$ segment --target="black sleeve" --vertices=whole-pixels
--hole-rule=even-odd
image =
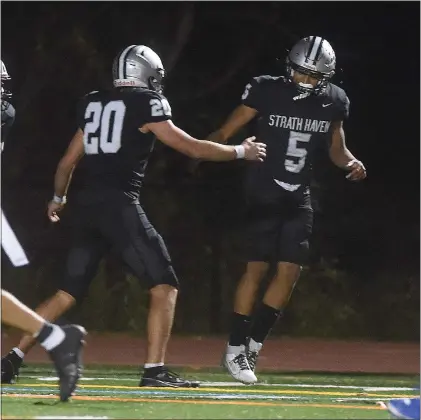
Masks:
[[[342,103],[342,113],[341,111],[342,116],[342,120],[344,120],[348,118],[349,116],[349,112],[350,102],[349,98],[345,95],[344,101]]]
[[[150,91],[145,91],[141,93],[139,100],[140,100],[141,104],[143,116],[143,123],[155,123],[164,121],[172,119],[172,113],[170,105],[167,99],[162,95],[156,92]]]
[[[342,95],[339,96],[336,102],[336,110],[334,120],[337,121],[342,121],[348,118],[349,117],[349,113],[350,101],[345,92],[342,92]]]
[[[242,104],[251,108],[253,108],[259,111],[261,107],[262,103],[261,97],[262,85],[261,87],[262,81],[260,77],[255,77],[246,85],[243,93],[241,98],[242,100]]]

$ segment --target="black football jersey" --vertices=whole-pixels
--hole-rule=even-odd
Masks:
[[[1,150],[3,150],[6,139],[7,138],[15,119],[15,110],[12,104],[6,101],[2,100],[1,103]]]
[[[139,128],[148,123],[164,121],[171,119],[171,108],[166,98],[158,93],[150,90],[139,88],[120,88],[116,89],[91,92],[80,101],[77,112],[78,125],[84,133],[84,141],[85,155],[83,184],[84,190],[96,195],[100,194],[105,195],[109,191],[122,193],[132,200],[137,200],[149,157],[154,147],[155,137],[152,133],[140,133]]]
[[[253,79],[246,87],[242,97],[242,103],[258,111],[256,131],[257,140],[267,144],[267,157],[263,163],[252,163],[249,168],[249,184],[254,185],[259,189],[264,188],[265,184],[277,184],[287,191],[294,191],[309,185],[311,176],[311,162],[313,153],[316,148],[330,143],[332,122],[343,120],[348,117],[349,109],[349,100],[343,90],[334,84],[328,84],[326,91],[320,95],[310,95],[300,93],[295,85],[282,77],[261,76]]]

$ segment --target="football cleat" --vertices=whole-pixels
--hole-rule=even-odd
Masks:
[[[23,359],[18,356],[12,349],[6,356],[1,359],[1,384],[11,384],[15,383],[17,378],[19,374],[19,370],[22,364]]]
[[[78,325],[66,325],[61,327],[65,333],[65,337],[62,343],[61,343],[48,353],[55,366],[59,378],[60,398],[61,401],[66,402],[74,392],[78,382],[82,374],[83,367],[82,362],[82,350],[84,342],[83,339],[87,333],[85,329]]]
[[[185,380],[175,373],[164,367],[161,367],[146,369],[143,375],[139,384],[140,387],[162,387],[185,388],[195,388],[199,387],[200,383],[196,381]]]
[[[225,353],[222,360],[222,364],[228,371],[233,378],[245,384],[253,384],[257,382],[257,378],[254,373],[250,366],[244,349],[240,354]]]

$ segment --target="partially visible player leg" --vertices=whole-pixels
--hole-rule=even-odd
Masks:
[[[276,274],[271,281],[265,294],[261,305],[257,310],[251,328],[250,337],[247,348],[247,356],[251,369],[254,371],[259,353],[263,345],[264,340],[269,336],[270,332],[281,315],[289,300],[301,272],[301,265],[307,261],[309,245],[309,239],[312,231],[313,217],[313,212],[311,207],[310,196],[305,195],[303,200],[293,213],[292,217],[286,219],[282,226],[278,248],[278,261]]]
[[[115,245],[126,264],[139,279],[147,279],[149,283],[151,296],[148,319],[148,342],[147,357],[142,378],[139,386],[153,386],[186,387],[198,386],[198,383],[182,379],[165,367],[165,354],[172,327],[178,290],[178,280],[172,267],[171,260],[164,242],[162,238],[152,226],[140,205],[126,204],[107,208],[108,214],[104,214],[103,231]],[[114,221],[111,225],[107,222],[110,218]]]
[[[151,298],[147,323],[148,337],[148,346],[147,357],[145,366],[164,364],[166,348],[169,340],[172,328],[174,317],[178,291],[174,286],[163,284],[154,287],[150,290]]]
[[[265,262],[256,261],[247,263],[246,271],[241,278],[235,294],[234,303],[234,312],[232,316],[232,327],[229,339],[227,353],[237,355],[243,351],[239,348],[245,346],[250,332],[251,314],[253,310],[258,290],[261,282],[269,268],[269,264]]]
[[[281,315],[283,310],[287,304],[300,274],[301,266],[285,262],[281,262],[277,264],[277,271],[275,275],[272,279],[264,296],[263,301],[259,308],[256,310],[250,332],[250,337],[247,344],[247,358],[251,369],[255,371],[258,356],[265,340],[268,336]]]
[[[223,365],[234,378],[244,383],[255,383],[257,380],[249,365],[246,355],[246,348],[247,342],[250,332],[251,316],[259,287],[269,268],[269,264],[261,261],[253,261],[247,263],[246,271],[241,278],[235,294],[234,303],[234,311],[232,315],[231,330],[227,346],[222,361]]]
[[[14,347],[6,356],[2,358],[2,372],[1,383],[12,383],[18,375],[25,355],[36,343],[36,341],[32,335],[25,334],[22,337],[17,347]],[[74,299],[61,291],[59,291],[54,296],[43,303],[36,309],[36,313],[43,319],[52,322],[56,319],[74,304]]]
[[[35,311],[44,319],[50,321],[54,321],[71,308],[75,303],[83,298],[87,292],[91,281],[96,273],[99,263],[107,248],[107,246],[102,239],[88,235],[81,235],[76,244],[71,248],[67,257],[65,272],[60,289],[55,295],[48,299],[39,306]],[[22,363],[25,354],[32,348],[35,343],[34,337],[28,335],[24,335],[19,343],[19,345],[11,350],[2,360],[2,366],[13,364],[13,371],[11,376],[9,371],[2,371],[1,383],[10,383],[18,373]]]
[[[59,377],[60,393],[60,399],[66,402],[75,389],[81,374],[82,367],[80,362],[83,336],[87,334],[83,327],[74,325],[70,325],[62,327],[49,323],[21,302],[8,292],[1,290],[1,307],[2,323],[18,328],[32,335],[49,354],[54,363]],[[3,369],[13,369],[13,365],[5,360],[2,364],[2,377],[3,375]]]
[[[34,336],[41,331],[44,326],[49,324],[43,318],[21,302],[10,293],[2,289],[1,292],[1,307],[2,323],[18,328]],[[53,341],[58,343],[63,340],[64,336],[59,327],[54,328],[52,325],[48,326],[55,337]]]
[[[272,209],[264,205],[250,207],[249,214],[248,227],[249,243],[247,268],[240,281],[236,291],[234,302],[234,311],[232,315],[232,324],[228,342],[223,359],[223,365],[235,380],[245,383],[255,383],[257,379],[247,360],[246,351],[248,338],[250,334],[251,316],[261,282],[266,275],[270,267],[269,262],[277,244],[278,224],[277,215],[272,213]]]
[[[55,295],[43,302],[37,307],[35,311],[39,315],[43,318],[49,321],[54,321],[58,318],[75,304],[75,300],[72,296],[65,292],[59,289]],[[35,344],[35,342],[30,335],[24,335],[19,343],[17,347],[19,350],[18,354],[22,354],[22,359],[24,354],[28,353]],[[16,348],[14,349],[16,352]]]

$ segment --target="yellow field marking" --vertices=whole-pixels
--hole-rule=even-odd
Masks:
[[[317,404],[311,403],[307,404],[289,403],[260,402],[240,401],[214,401],[192,400],[151,399],[149,398],[118,398],[102,396],[95,397],[83,396],[74,396],[71,400],[90,401],[126,402],[160,403],[186,404],[203,405],[231,405],[254,406],[277,407],[298,407],[302,408],[306,407],[319,408],[333,408],[369,410],[384,410],[379,406],[368,406],[337,404]],[[14,398],[47,399],[57,399],[57,396],[48,395],[14,394],[5,394],[1,397]]]
[[[312,395],[353,397],[358,397],[362,396],[371,397],[396,398],[410,398],[414,395],[400,394],[379,394],[364,392],[345,392],[319,391],[289,390],[267,390],[245,389],[210,388],[180,388],[158,387],[116,386],[118,385],[95,385],[81,384],[77,387],[84,389],[112,389],[143,390],[160,390],[180,392],[186,391],[193,392],[202,392],[225,393],[242,393],[251,394],[249,393],[262,394],[301,395]],[[48,387],[57,386],[56,384],[19,384],[15,387]]]

